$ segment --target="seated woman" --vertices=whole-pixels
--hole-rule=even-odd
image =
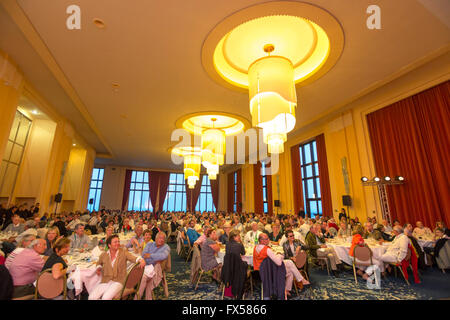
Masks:
[[[270,240],[272,244],[276,244],[278,245],[280,241],[283,236],[280,229],[280,225],[274,223],[273,225],[272,223],[272,231],[269,235],[269,240]]]
[[[226,285],[231,286],[231,295],[241,300],[244,292],[245,282],[247,278],[248,263],[244,259],[245,253],[245,249],[242,243],[239,229],[235,229],[230,232],[229,236],[229,240],[226,246],[223,268],[221,274],[221,280]]]
[[[340,223],[340,227],[337,234],[337,237],[344,238],[350,237],[352,234],[352,232],[350,228],[348,227],[346,222],[345,221],[341,221]]]
[[[59,228],[55,226],[55,227],[50,228],[47,232],[45,236],[47,247],[46,251],[44,253],[45,256],[50,256],[54,253],[54,249],[53,248],[58,239],[62,238],[61,236],[60,238]]]
[[[106,243],[109,250],[101,254],[97,263],[97,274],[102,277],[100,282],[89,295],[89,300],[112,300],[122,289],[127,273],[127,261],[135,263],[140,263],[140,267],[144,268],[146,263],[142,257],[137,257],[124,248],[121,249],[119,237],[116,235],[112,235],[107,239]]]
[[[201,266],[204,271],[214,270],[213,274],[213,278],[219,282],[221,270],[222,265],[217,262],[216,257],[217,254],[220,250],[220,246],[216,232],[216,230],[212,228],[207,230],[206,236],[207,238],[201,247]]]
[[[365,232],[363,227],[362,226],[358,226],[353,233],[352,245],[351,246],[349,251],[349,255],[354,258],[354,250],[356,246],[364,246],[364,240],[363,236],[364,232]],[[364,266],[358,266],[357,274],[363,277],[363,279],[367,280],[369,278],[369,274],[363,272],[368,268]],[[375,259],[372,255],[372,262],[373,264],[378,266],[384,277],[384,264],[382,261]],[[358,259],[356,259],[356,262],[367,262],[365,261],[361,261]]]
[[[105,237],[103,238],[99,241],[99,245],[107,246],[106,245],[106,240],[111,236],[114,234],[114,227],[110,225],[111,226],[107,226],[105,231],[106,233]]]
[[[146,229],[143,233],[143,240],[140,244],[134,237],[133,242],[133,247],[134,253],[141,255],[142,255],[142,253],[148,244],[152,242],[152,231],[148,229]]]
[[[41,271],[48,269],[52,269],[52,275],[55,280],[60,278],[66,274],[67,270],[67,263],[62,257],[67,254],[70,249],[70,240],[67,238],[59,238],[55,243],[53,247],[53,252],[46,261]]]

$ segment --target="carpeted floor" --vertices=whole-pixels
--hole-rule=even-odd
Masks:
[[[335,300],[415,300],[446,299],[450,298],[450,273],[443,274],[440,270],[433,268],[421,272],[421,284],[412,283],[409,287],[400,274],[398,278],[389,275],[387,279],[382,279],[381,290],[374,290],[368,289],[365,281],[361,277],[355,285],[352,268],[348,266],[347,271],[341,272],[339,278],[328,276],[327,271],[316,268],[310,270],[311,287],[300,292],[298,298],[294,293],[293,300],[326,300],[330,299]],[[170,244],[172,260],[172,272],[167,275],[170,295],[168,299],[173,300],[216,300],[221,298],[221,293],[215,283],[207,276],[203,278],[196,292],[190,284],[190,262],[187,263],[177,255],[174,244]],[[166,299],[160,287],[155,289],[156,299]],[[246,295],[246,299],[260,299],[260,291],[256,288],[252,297]],[[413,280],[411,272],[409,280]]]

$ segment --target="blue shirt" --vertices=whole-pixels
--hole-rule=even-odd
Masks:
[[[158,248],[155,242],[151,242],[147,244],[142,253],[142,257],[144,257],[144,255],[148,253],[150,254],[150,258],[144,258],[146,262],[147,265],[154,264],[159,261],[166,260],[170,252],[170,247],[166,244]]]
[[[189,228],[186,233],[187,237],[188,237],[191,244],[192,246],[196,240],[200,237],[200,234],[198,232],[191,228]],[[187,240],[185,243],[187,244]]]

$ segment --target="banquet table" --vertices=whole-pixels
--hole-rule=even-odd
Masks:
[[[351,240],[351,237],[343,239],[340,238],[330,239],[327,240],[326,245],[334,249],[339,259],[343,262],[349,265],[353,265],[353,258],[349,255],[349,251],[351,246],[351,241],[349,243],[349,239]],[[373,258],[379,259],[385,252],[390,243],[384,243],[381,246],[377,241],[370,240],[365,240],[365,242],[373,252]],[[317,249],[320,250],[322,249]]]
[[[68,286],[75,288],[75,294],[78,295],[82,292],[84,286],[89,294],[94,289],[101,280],[101,276],[96,274],[96,263],[104,249],[104,247],[96,246],[93,250],[81,252],[76,249],[70,251],[68,255],[65,256],[70,272],[67,278]],[[121,245],[124,246],[135,234],[133,232],[125,234],[121,233],[119,237]],[[105,237],[105,234],[98,234],[89,236],[93,243]],[[129,270],[134,264],[129,262],[127,266]]]
[[[254,246],[249,246],[245,247],[245,256],[242,257],[243,261],[247,262],[248,266],[253,266],[253,254]],[[222,263],[223,265],[223,261],[225,256],[225,246],[221,246],[221,248],[217,255],[216,259],[218,263]],[[272,245],[270,247],[275,253],[284,254],[284,252],[282,246]]]

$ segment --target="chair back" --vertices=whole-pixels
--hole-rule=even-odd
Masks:
[[[408,245],[408,249],[407,254],[405,258],[406,261],[410,261],[411,257],[411,249]]]
[[[302,269],[305,264],[307,260],[307,254],[304,250],[300,250],[296,256],[295,259],[295,263],[298,269]]]
[[[67,283],[65,275],[55,280],[52,274],[52,269],[46,269],[39,274],[36,285],[35,298],[42,297],[46,299],[52,299],[57,297],[63,294],[65,299],[66,293],[66,283]]]
[[[131,269],[128,273],[125,282],[124,288],[131,289],[135,288],[140,283],[144,272],[144,268],[140,268],[140,264],[136,263]]]
[[[170,274],[171,270],[171,258],[170,251],[168,256],[169,257],[165,260],[161,262],[161,268],[163,272],[169,272]]]
[[[370,262],[372,265],[372,252],[370,248],[366,246],[355,246],[354,251],[354,258],[360,260],[358,261],[366,262]]]

